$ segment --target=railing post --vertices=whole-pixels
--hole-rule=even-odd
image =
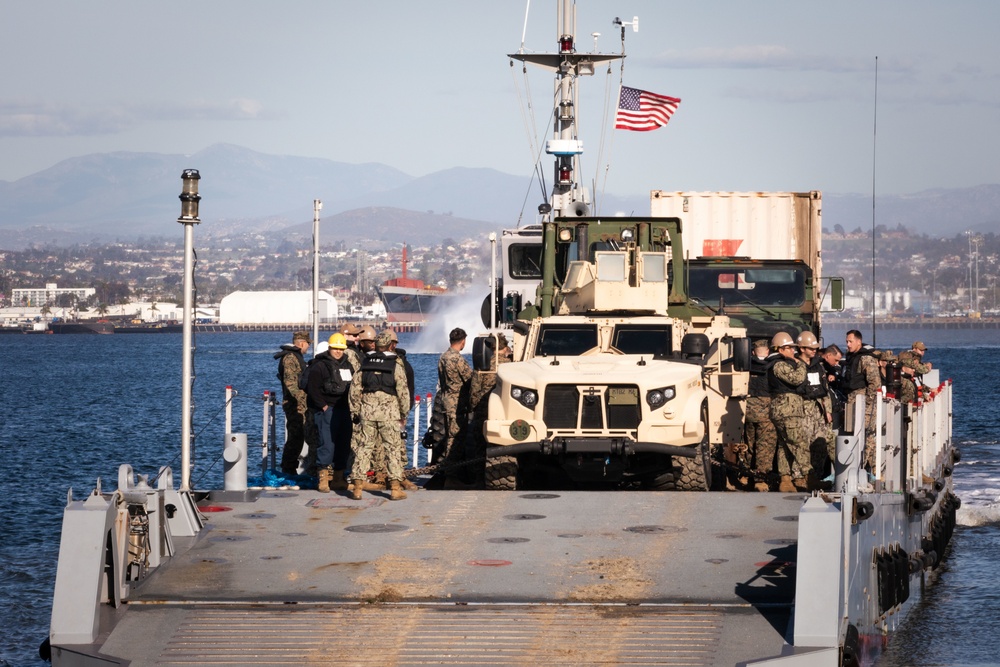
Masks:
[[[225,408],[225,429],[224,433],[228,434],[232,432],[232,401],[234,392],[231,385],[227,385],[225,389],[225,399],[226,403]]]
[[[419,394],[414,395],[414,412],[413,427],[412,450],[412,467],[416,468],[419,467],[419,461],[418,456],[419,452],[418,445],[418,436],[420,421],[420,412],[421,400]]]
[[[268,409],[270,392],[265,390],[263,394],[263,417],[261,455],[261,472],[262,476],[266,473],[268,464],[268,437],[269,433],[268,414]]]

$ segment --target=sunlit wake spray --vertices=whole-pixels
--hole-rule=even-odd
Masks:
[[[483,301],[489,290],[472,288],[470,291],[445,300],[438,300],[442,303],[437,311],[429,315],[424,326],[412,345],[407,348],[408,353],[441,353],[448,347],[449,333],[452,329],[459,327],[465,330],[469,337],[465,353],[471,352],[471,341],[478,333],[486,331],[481,318],[481,312]]]

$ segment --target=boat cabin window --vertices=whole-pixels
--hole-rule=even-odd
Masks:
[[[650,355],[657,358],[666,358],[672,353],[672,334],[670,325],[626,324],[620,324],[615,326],[612,338],[612,346],[626,354],[633,354]]]
[[[554,324],[541,326],[536,351],[536,356],[560,356],[565,355],[574,356],[579,355],[597,346],[598,342],[597,324]]]
[[[804,302],[806,293],[805,287],[806,277],[804,269],[791,268],[771,269],[738,269],[734,267],[697,266],[692,264],[690,268],[690,295],[713,307],[718,307],[722,303],[729,305],[748,303],[764,306],[798,306]]]

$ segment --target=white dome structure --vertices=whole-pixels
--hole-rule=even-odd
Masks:
[[[220,304],[219,315],[219,324],[263,324],[306,323],[312,321],[312,291],[236,291],[223,298]],[[319,319],[321,323],[338,321],[339,316],[338,307],[335,299],[328,293],[319,291]]]

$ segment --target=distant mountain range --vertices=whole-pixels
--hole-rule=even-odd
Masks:
[[[540,187],[529,179],[488,169],[454,168],[417,178],[380,163],[350,164],[323,159],[268,155],[233,145],[218,144],[191,156],[124,152],[89,155],[68,160],[14,182],[0,181],[0,249],[16,249],[39,243],[63,246],[89,241],[133,240],[139,237],[176,236],[182,170],[197,167],[203,176],[200,236],[215,237],[250,232],[299,234],[311,231],[313,198],[323,199],[322,220],[342,239],[406,240],[413,244],[434,243],[449,236],[457,239],[479,235],[485,230],[516,226],[524,208],[522,224],[533,221],[537,205],[542,199]],[[931,190],[911,195],[878,197],[877,224],[892,228],[901,224],[913,231],[938,236],[968,230],[1000,231],[1000,185],[983,185],[965,189]],[[824,193],[824,227],[840,225],[847,231],[870,228],[872,216],[871,196]],[[606,196],[600,208],[606,212],[624,211],[644,215],[648,210],[648,197],[639,195],[628,197]]]

